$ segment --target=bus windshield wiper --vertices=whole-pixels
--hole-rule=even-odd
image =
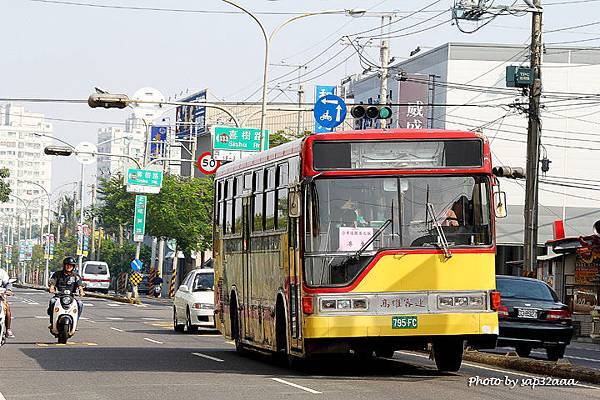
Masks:
[[[384,223],[372,236],[360,249],[356,251],[356,253],[351,257],[357,260],[362,254],[373,242],[392,222],[392,220],[391,219],[387,219]]]
[[[449,245],[442,228],[439,222],[436,217],[436,213],[433,204],[429,202],[426,203],[427,209],[431,215],[432,219],[432,223],[434,224],[436,231],[438,235],[440,247],[441,247],[443,251],[446,258],[452,257],[452,254],[449,248]]]

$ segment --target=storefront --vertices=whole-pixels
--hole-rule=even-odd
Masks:
[[[559,239],[546,242],[551,254],[546,256],[538,257],[538,265],[537,278],[543,280],[555,289],[561,301],[569,306],[573,314],[573,320],[576,332],[580,336],[589,336],[592,332],[592,312],[598,304],[600,264],[600,237],[595,235],[581,237]]]

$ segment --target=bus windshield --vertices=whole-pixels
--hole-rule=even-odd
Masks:
[[[492,233],[488,178],[476,176],[387,176],[383,177],[317,179],[312,182],[307,193],[305,263],[307,283],[316,286],[349,283],[379,249],[441,247],[436,226],[441,227],[450,247],[489,246],[492,242]]]

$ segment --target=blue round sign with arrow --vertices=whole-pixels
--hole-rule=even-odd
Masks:
[[[334,128],[341,124],[345,119],[347,112],[347,107],[343,99],[335,95],[329,94],[318,99],[314,106],[314,117],[317,123],[326,128]]]
[[[130,265],[133,271],[140,271],[142,267],[142,263],[141,260],[137,259],[133,259],[135,260],[131,261]]]

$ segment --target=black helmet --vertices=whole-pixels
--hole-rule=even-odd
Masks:
[[[69,256],[69,257],[64,258],[63,263],[63,267],[69,264],[71,265],[75,265],[77,264],[77,260],[76,262],[75,258]]]

